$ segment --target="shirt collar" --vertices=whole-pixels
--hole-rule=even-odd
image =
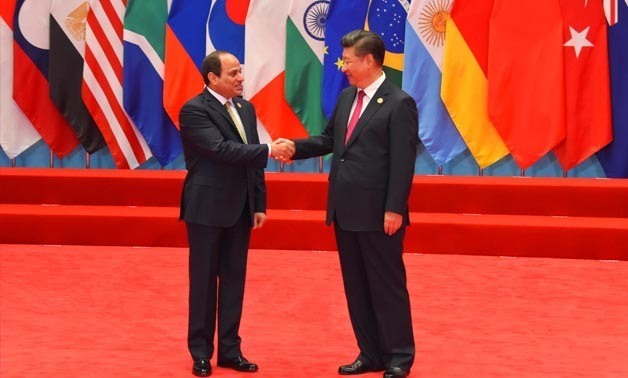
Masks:
[[[386,76],[384,72],[382,72],[382,75],[376,80],[368,86],[366,88],[362,89],[365,93],[365,94],[369,99],[373,97],[376,92],[382,84],[386,78]]]
[[[230,102],[233,107],[233,101],[230,99],[228,99],[219,94],[208,87],[206,87],[207,91],[217,99],[223,106],[228,102]]]

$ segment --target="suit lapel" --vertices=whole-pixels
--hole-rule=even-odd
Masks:
[[[234,123],[226,109],[212,94],[206,90],[203,92],[205,99],[206,103],[214,110],[220,114],[226,120],[229,125],[233,135],[239,140],[242,141],[240,136]],[[248,139],[248,131],[246,134]],[[245,124],[244,121],[243,119],[243,124]]]
[[[345,148],[349,148],[349,147],[357,138],[360,133],[366,126],[371,118],[372,118],[385,102],[390,91],[389,84],[387,80],[385,80],[375,93],[373,97],[369,101],[368,105],[360,117],[357,124],[350,137],[346,144]],[[345,128],[346,130],[346,123]]]

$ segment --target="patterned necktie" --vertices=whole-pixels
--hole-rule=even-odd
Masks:
[[[348,141],[359,120],[363,104],[363,99],[366,93],[361,89],[358,93],[356,105],[353,113],[348,124],[345,141],[346,145]]]
[[[231,105],[231,104],[228,100],[225,104],[226,109],[235,125],[238,132],[242,139],[244,143],[248,143],[247,139],[245,134],[244,127],[239,117],[235,114],[235,110]]]

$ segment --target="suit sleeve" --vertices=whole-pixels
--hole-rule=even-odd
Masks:
[[[295,154],[292,159],[295,160],[304,159],[328,154],[333,151],[334,131],[334,126],[338,103],[325,128],[319,136],[313,136],[306,138],[294,140],[296,149]]]
[[[262,168],[266,167],[268,159],[268,146],[259,144],[244,144],[223,138],[224,137],[215,123],[208,115],[205,110],[194,104],[188,103],[181,109],[179,117],[181,137],[187,144],[191,146],[200,154],[215,161],[240,166]]]
[[[414,169],[417,150],[418,138],[418,113],[415,101],[410,97],[404,97],[399,103],[392,115],[390,125],[390,135],[389,160],[390,171],[385,210],[400,214],[404,214],[406,209],[414,175]]]
[[[254,198],[254,212],[266,213],[266,206],[267,198],[265,181],[264,168],[256,168],[255,171]],[[253,137],[251,142],[255,144],[259,144],[259,136],[257,132],[257,120],[255,110],[251,103],[251,116],[254,127],[252,128],[253,132]],[[268,151],[265,152],[268,154]]]

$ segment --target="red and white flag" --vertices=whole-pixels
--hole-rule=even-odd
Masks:
[[[0,5],[0,121],[0,146],[11,160],[41,139],[39,134],[19,107],[15,102],[12,96],[13,88],[13,18],[15,6],[15,0],[1,0]]]
[[[291,138],[301,138],[309,135],[305,128],[285,98],[285,58],[286,24],[290,2],[285,0],[252,0],[249,5],[246,21],[245,36],[245,68],[244,96],[254,104],[259,120],[258,129],[262,143],[280,137]]]
[[[49,96],[48,68],[49,56],[49,33],[51,0],[16,0],[13,22],[13,98],[53,152],[61,159],[69,153],[78,145],[78,140],[70,124],[66,121]]]
[[[601,1],[589,1],[586,5],[576,0],[560,0],[563,19],[565,87],[565,124],[566,132],[565,139],[555,147],[554,152],[564,170],[571,169],[588,158],[612,140],[610,84],[608,54],[607,28]]]
[[[143,163],[152,156],[148,146],[143,137],[133,123],[123,107],[123,89],[122,85],[123,71],[122,67],[123,55],[123,19],[126,6],[126,0],[102,0],[93,2],[87,19],[85,61],[83,72],[82,97],[88,110],[94,119],[106,142],[118,168],[135,168]]]
[[[618,0],[603,0],[603,4],[604,12],[608,25],[612,26],[618,22]],[[586,2],[585,6],[589,4]],[[626,1],[628,5],[628,0],[626,0]]]

